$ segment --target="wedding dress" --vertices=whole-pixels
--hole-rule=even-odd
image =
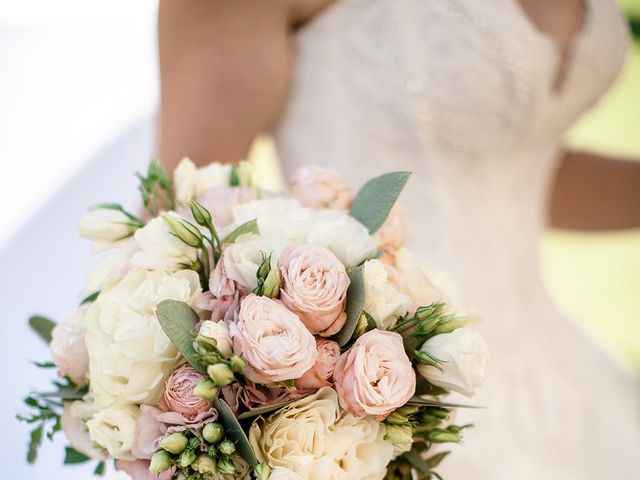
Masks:
[[[414,172],[400,202],[411,213],[412,246],[426,264],[447,270],[458,284],[461,298],[472,305],[482,318],[477,325],[493,351],[484,388],[472,402],[488,408],[468,414],[477,426],[466,434],[465,445],[443,463],[441,472],[448,479],[631,479],[640,476],[640,428],[638,387],[581,330],[559,312],[547,296],[540,274],[538,250],[545,223],[545,203],[564,131],[612,84],[624,61],[630,39],[613,0],[585,0],[586,17],[565,59],[552,39],[537,30],[515,0],[339,0],[300,31],[296,41],[296,61],[291,96],[275,135],[285,170],[309,164],[337,167],[354,187],[378,173],[401,170]],[[562,69],[564,76],[558,87],[556,79]]]

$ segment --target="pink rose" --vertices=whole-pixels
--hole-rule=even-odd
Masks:
[[[251,381],[247,381],[242,384],[236,382],[221,390],[225,400],[236,415],[256,408],[297,400],[306,397],[315,391],[312,389],[301,389],[289,390],[285,388],[270,388],[266,386],[255,384]]]
[[[224,266],[225,262],[221,259],[211,274],[209,281],[209,288],[212,299],[210,306],[213,320],[228,319],[227,314],[232,314],[239,304],[239,299],[242,293],[237,283],[228,277]]]
[[[399,250],[404,246],[408,227],[408,215],[406,211],[396,204],[392,209],[389,215],[383,224],[377,232],[380,241],[379,248],[385,250],[385,254],[382,258],[383,261],[391,261]]]
[[[394,410],[403,405],[415,394],[416,378],[412,365],[405,352],[402,337],[397,333],[375,329],[360,336],[347,352],[341,355],[335,367],[334,377],[336,388],[343,406],[355,415],[360,416],[367,414],[381,420]]]
[[[194,388],[206,377],[190,365],[184,365],[172,373],[169,377],[166,383],[163,395],[163,410],[167,410],[179,414],[184,417],[186,421],[194,420],[200,413],[205,412],[211,409],[211,402],[202,399],[196,396],[193,392]]]
[[[315,365],[300,378],[295,381],[296,388],[301,389],[318,389],[323,387],[330,386],[336,363],[340,355],[340,346],[335,342],[331,340],[316,338],[316,346],[318,357]]]
[[[230,332],[233,339],[234,351],[248,363],[243,373],[245,377],[256,383],[267,384],[299,378],[314,365],[317,355],[314,338],[296,314],[287,309],[281,302],[265,297],[250,294],[241,301],[236,320],[230,324]]]
[[[149,469],[150,462],[146,460],[126,461],[120,460],[116,460],[116,468],[118,471],[122,471],[128,474],[132,480],[171,480],[176,471],[176,467],[173,467],[166,471],[158,475],[151,473]]]
[[[326,248],[315,245],[301,245],[286,248],[280,259],[280,268],[283,279],[283,286],[281,290],[281,299],[288,308],[299,316],[302,321],[312,333],[324,336],[330,336],[338,332],[346,322],[346,315],[344,311],[346,294],[350,281],[344,266],[336,256]]]
[[[50,350],[54,361],[59,368],[59,374],[62,376],[67,376],[77,385],[82,386],[87,384],[87,374],[89,366],[89,358],[87,348],[85,342],[86,324],[85,317],[88,307],[86,305],[80,307],[71,315],[55,326],[52,332],[52,339],[50,345]]]
[[[158,420],[158,416],[163,412],[157,408],[147,405],[141,405],[140,410],[141,414],[136,421],[134,432],[134,440],[132,448],[132,452],[135,457],[141,459],[150,459],[158,448],[161,439],[166,431],[166,426]]]
[[[348,209],[352,203],[353,197],[353,193],[345,184],[339,173],[335,170],[313,166],[299,168],[290,179],[289,184],[293,197],[297,198],[303,206],[314,208],[343,209]]]

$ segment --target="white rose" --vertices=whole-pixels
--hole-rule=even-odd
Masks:
[[[401,248],[396,254],[395,261],[395,265],[398,275],[412,299],[415,307],[422,306],[434,303],[446,303],[445,313],[450,314],[456,313],[460,315],[465,314],[466,310],[460,304],[455,286],[446,273],[432,269],[428,270],[422,266],[407,248]]]
[[[94,293],[108,288],[121,279],[127,271],[131,257],[137,251],[136,242],[132,239],[128,239],[121,247],[109,252],[97,263],[87,276],[87,280],[82,296],[85,297]]]
[[[232,342],[227,323],[223,321],[214,322],[216,321],[207,320],[202,323],[199,330],[199,335],[216,340],[216,345],[222,354],[229,356],[233,353]]]
[[[86,325],[85,316],[88,308],[84,306],[78,308],[74,313],[55,326],[52,332],[52,339],[50,344],[50,348],[53,359],[59,368],[59,374],[62,376],[67,376],[77,385],[82,386],[87,384],[87,374],[89,361],[87,349],[85,342]]]
[[[365,304],[364,309],[375,321],[379,329],[387,329],[393,326],[397,322],[397,317],[406,314],[411,304],[411,298],[397,290],[393,284],[389,281],[387,272],[384,265],[381,261],[376,259],[365,262],[364,267],[363,274],[365,290]]]
[[[283,467],[277,467],[272,469],[269,476],[269,480],[303,480],[300,476],[291,470]]]
[[[118,401],[155,404],[162,392],[164,382],[179,361],[180,355],[161,327],[155,316],[156,307],[162,300],[171,299],[193,304],[201,294],[197,272],[186,270],[170,274],[155,271],[133,270],[111,289],[103,292],[90,307],[86,315],[87,328],[86,341],[89,354],[89,367],[92,391],[95,395],[96,404],[106,407]]]
[[[255,289],[257,285],[257,271],[262,262],[262,253],[267,255],[274,253],[271,260],[273,265],[277,264],[277,260],[280,252],[275,251],[272,245],[265,238],[260,235],[254,234],[243,234],[236,239],[234,243],[227,245],[224,250],[222,258],[223,265],[228,279],[235,281],[242,287],[249,291]]]
[[[105,460],[107,456],[106,452],[96,447],[91,438],[87,426],[87,422],[98,411],[93,403],[82,401],[66,402],[60,420],[62,430],[71,447],[77,451],[97,460]]]
[[[457,328],[453,332],[434,336],[425,342],[420,350],[429,354],[442,361],[439,365],[442,371],[430,365],[418,364],[418,372],[431,383],[447,390],[452,390],[471,397],[482,383],[484,378],[486,363],[490,356],[488,348],[481,336],[474,330],[467,327]]]
[[[200,195],[213,188],[224,188],[230,186],[230,181],[231,165],[227,164],[213,163],[199,169],[189,158],[183,158],[174,171],[174,184],[176,200],[181,204],[186,204],[191,199]]]
[[[139,223],[131,218],[121,211],[116,209],[95,207],[91,209],[81,220],[78,226],[78,232],[82,237],[92,241],[92,247],[94,251],[105,249],[113,246],[122,240],[129,237],[140,227]]]
[[[184,264],[189,265],[195,262],[197,258],[197,250],[187,245],[170,233],[162,218],[158,217],[150,221],[146,226],[135,233],[134,237],[138,250],[132,257],[130,262],[133,266],[144,269],[165,271],[170,272],[182,269]]]
[[[273,469],[285,469],[304,479],[315,480],[343,479],[348,480],[371,480],[384,478],[386,467],[391,459],[394,447],[384,440],[384,428],[371,417],[356,417],[340,409],[336,392],[330,388],[324,388],[312,395],[292,403],[261,423],[257,422],[252,425],[249,435],[250,441],[260,461],[268,464]],[[290,475],[281,478],[297,478]]]
[[[328,217],[315,219],[308,235],[308,243],[320,245],[334,253],[343,264],[348,267],[357,265],[366,258],[372,256],[376,249],[378,241],[370,235],[367,229],[355,219],[345,213]]]
[[[140,410],[138,406],[129,404],[118,404],[102,410],[95,414],[91,419],[87,421],[87,427],[92,441],[104,448],[108,451],[111,456],[119,460],[135,460],[135,456],[130,452],[134,442],[135,429],[136,421],[140,414]]]

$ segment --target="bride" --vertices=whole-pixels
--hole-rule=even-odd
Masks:
[[[546,225],[583,229],[610,229],[640,226],[640,165],[562,149],[563,134],[572,123],[607,90],[622,67],[629,44],[627,31],[613,0],[191,0],[161,0],[159,24],[162,95],[160,157],[171,168],[184,154],[201,164],[242,159],[256,133],[272,131],[285,169],[310,164],[337,167],[355,187],[371,176],[396,169],[414,172],[401,201],[413,220],[413,243],[420,244],[424,262],[451,272],[463,298],[470,300],[483,319],[478,325],[491,347],[493,356],[484,389],[475,402],[488,407],[472,415],[477,427],[466,435],[465,446],[444,465],[443,472],[449,479],[632,479],[640,472],[639,388],[568,319],[563,317],[546,296],[539,269],[539,242]]]

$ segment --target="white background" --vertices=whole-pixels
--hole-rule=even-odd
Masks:
[[[3,479],[90,479],[93,466],[62,469],[63,439],[50,446],[46,440],[37,464],[31,468],[24,463],[28,429],[15,420],[15,414],[22,410],[20,398],[31,389],[46,387],[51,371],[40,371],[29,364],[29,360],[47,360],[47,350],[26,328],[27,315],[37,312],[59,319],[74,308],[85,275],[93,261],[87,244],[77,237],[74,227],[85,208],[90,204],[105,201],[134,202],[135,182],[131,174],[144,166],[153,152],[152,121],[158,95],[155,43],[155,1],[149,0],[0,0],[0,300],[2,307],[2,345],[0,359],[3,373],[0,400],[0,456]]]

